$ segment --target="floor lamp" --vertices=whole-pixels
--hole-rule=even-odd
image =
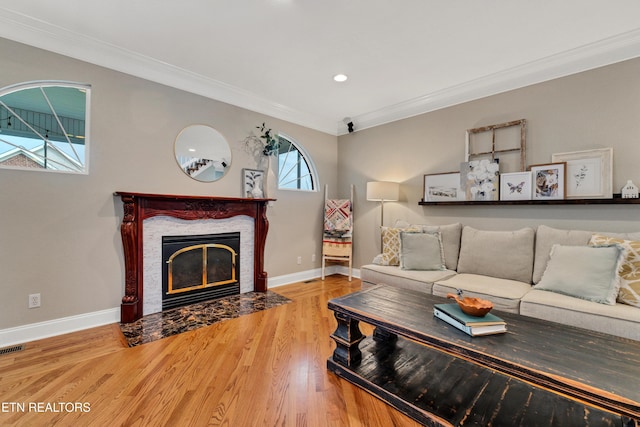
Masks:
[[[384,224],[384,201],[397,201],[399,198],[399,194],[400,184],[393,182],[368,182],[367,187],[366,196],[368,201],[379,201],[381,206],[381,228]],[[381,231],[381,251],[383,250],[382,245],[382,228]]]

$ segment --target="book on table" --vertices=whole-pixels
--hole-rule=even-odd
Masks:
[[[489,312],[485,316],[479,317],[472,316],[462,312],[458,304],[434,304],[434,316],[472,336],[476,336],[502,333],[506,332],[506,322],[499,317]]]

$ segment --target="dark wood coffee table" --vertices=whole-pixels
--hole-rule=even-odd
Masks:
[[[330,300],[328,307],[333,310],[339,326],[331,336],[336,341],[336,349],[327,364],[330,371],[364,389],[421,423],[435,426],[484,425],[505,426],[640,426],[640,342],[514,314],[495,312],[507,322],[508,333],[477,337],[471,337],[433,316],[433,304],[445,302],[445,299],[423,293],[382,285]],[[373,337],[364,337],[359,328],[359,321],[375,326]]]

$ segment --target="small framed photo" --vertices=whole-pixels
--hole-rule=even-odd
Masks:
[[[552,154],[552,162],[565,162],[567,166],[567,174],[566,197],[575,199],[580,198],[586,199],[591,198],[613,198],[612,183],[612,170],[613,148],[603,148],[590,150]]]
[[[532,173],[530,172],[522,172],[506,173],[500,174],[500,200],[510,201],[511,200],[531,200],[532,196]]]
[[[565,198],[566,167],[566,163],[562,162],[547,164],[533,165],[528,168],[531,172],[532,184],[532,200],[560,200]]]
[[[464,201],[465,197],[460,187],[460,172],[450,172],[449,173],[429,174],[424,176],[424,181],[423,202],[429,202],[456,201]]]
[[[243,180],[242,183],[243,193],[243,197],[250,198],[264,198],[264,180],[265,174],[263,170],[247,169],[242,169]]]

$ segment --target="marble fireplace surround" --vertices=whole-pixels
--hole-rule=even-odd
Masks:
[[[141,318],[145,313],[144,295],[145,291],[144,265],[145,257],[144,242],[146,241],[144,233],[149,227],[145,220],[155,217],[168,217],[168,233],[175,233],[181,223],[187,225],[185,235],[190,230],[204,230],[209,223],[216,233],[221,229],[229,231],[229,224],[239,223],[241,228],[247,228],[247,222],[238,217],[244,216],[253,223],[253,286],[250,290],[245,283],[241,283],[241,292],[255,291],[260,292],[267,292],[267,274],[264,270],[264,250],[268,228],[266,213],[267,204],[274,199],[256,199],[152,194],[125,192],[114,193],[122,199],[124,214],[121,226],[125,266],[125,294],[122,299],[121,308],[121,323],[129,323]],[[151,223],[163,223],[164,218]],[[234,221],[209,221],[231,219]],[[184,221],[176,221],[169,218],[179,219]]]

